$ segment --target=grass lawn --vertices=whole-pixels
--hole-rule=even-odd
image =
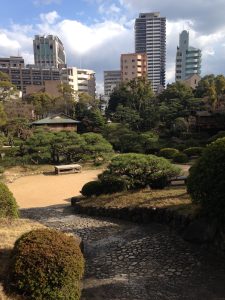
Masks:
[[[116,208],[135,207],[139,207],[166,208],[179,211],[182,214],[196,214],[198,211],[198,207],[192,203],[190,197],[187,193],[185,187],[170,187],[163,190],[151,190],[145,189],[140,191],[119,193],[108,195],[103,195],[96,197],[85,198],[81,198],[80,205],[85,207],[89,206],[93,207]]]
[[[9,261],[10,255],[15,242],[22,234],[31,230],[39,228],[43,228],[44,226],[36,222],[24,219],[20,219],[11,221],[6,219],[0,219],[0,300],[18,300],[23,298],[16,296],[7,296],[4,292],[2,283],[7,273],[7,268]]]

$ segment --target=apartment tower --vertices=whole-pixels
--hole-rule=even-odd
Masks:
[[[65,67],[66,62],[66,58],[63,44],[60,39],[56,36],[52,35],[45,36],[35,35],[35,37],[33,41],[34,61],[36,66],[43,67],[53,67],[57,68],[61,67]]]
[[[161,17],[159,12],[155,12],[151,13],[141,13],[135,22],[135,53],[147,53],[148,79],[151,81],[153,89],[155,92],[161,87],[165,87],[166,56],[166,17]]]
[[[121,54],[121,77],[122,81],[127,81],[140,77],[146,77],[147,75],[147,57],[146,53],[131,53],[127,54]]]
[[[179,46],[177,47],[176,62],[176,81],[185,80],[189,78],[193,75],[196,74],[200,76],[201,72],[201,50],[193,47],[189,46],[189,32],[185,30],[180,34],[179,41]]]
[[[118,87],[121,81],[121,71],[119,70],[107,70],[109,71],[104,71],[104,95],[107,97],[111,96],[110,95],[116,87]]]

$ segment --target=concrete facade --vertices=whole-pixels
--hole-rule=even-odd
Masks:
[[[104,95],[105,97],[109,97],[110,95],[116,87],[118,87],[121,81],[121,70],[107,70],[109,71],[104,71]]]
[[[45,67],[53,67],[57,68],[61,66],[65,67],[66,63],[66,57],[64,48],[63,44],[60,39],[56,36],[52,35],[45,36],[35,35],[33,42],[34,61],[36,66]]]
[[[122,54],[121,57],[121,77],[122,81],[127,81],[140,77],[146,77],[147,75],[147,57],[146,53],[131,53],[129,54]]]
[[[155,12],[151,13],[141,13],[135,22],[135,53],[147,53],[148,69],[148,79],[151,81],[153,89],[156,92],[159,86],[165,87],[166,56],[166,17],[161,17],[159,12]]]
[[[201,79],[201,78],[198,74],[194,74],[192,75],[186,79],[182,81],[185,84],[190,87],[194,89],[196,89],[197,85],[198,87],[199,82]]]
[[[175,77],[176,81],[183,80],[185,80],[194,74],[201,75],[201,50],[193,47],[189,46],[189,32],[185,30],[180,34],[179,41],[179,46],[177,47],[176,62],[176,75]]]

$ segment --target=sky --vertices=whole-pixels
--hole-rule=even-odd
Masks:
[[[175,75],[175,58],[180,32],[185,29],[190,32],[190,45],[202,49],[202,75],[213,73],[218,74],[225,74],[225,20],[224,16],[225,6],[225,0],[192,0],[186,1],[174,0],[50,0],[0,0],[0,57],[6,57],[12,55],[20,55],[24,57],[26,63],[33,63],[33,54],[32,43],[35,34],[53,34],[59,36],[64,45],[66,53],[68,66],[92,69],[96,72],[97,88],[98,93],[103,93],[103,71],[119,69],[121,53],[134,52],[134,20],[142,12],[152,12],[157,11],[167,18],[167,57],[166,76],[167,82],[173,82]]]

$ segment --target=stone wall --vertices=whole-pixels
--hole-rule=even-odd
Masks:
[[[190,242],[201,244],[205,244],[207,247],[216,249],[219,252],[225,253],[225,228],[220,228],[214,223],[210,223],[202,217],[195,218],[190,215],[185,215],[181,214],[177,211],[165,208],[151,208],[141,207],[111,208],[99,207],[87,206],[83,206],[76,201],[78,200],[72,197],[71,203],[74,208],[75,212],[79,214],[86,214],[91,216],[116,218],[117,219],[134,222],[141,224],[148,224],[152,222],[157,222],[165,224],[182,236],[186,240]]]

